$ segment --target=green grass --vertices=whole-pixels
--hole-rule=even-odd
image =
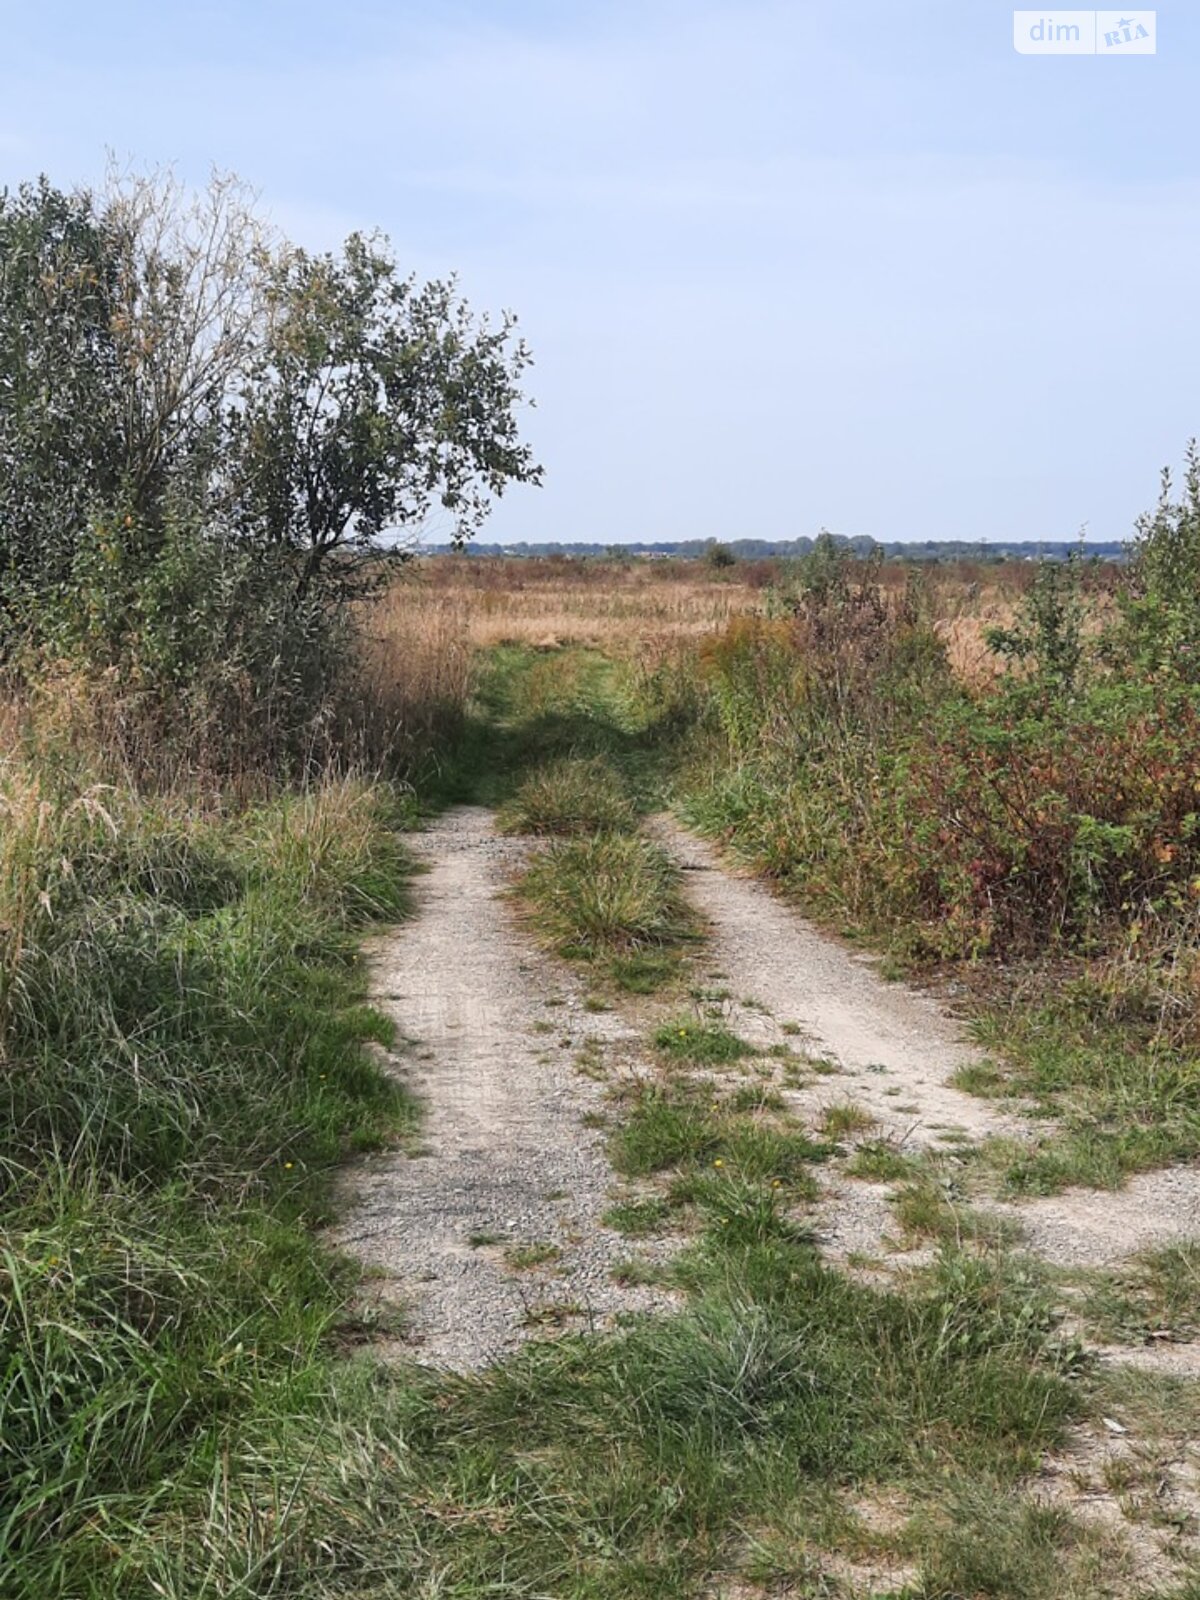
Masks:
[[[750,1082],[741,1085],[731,1092],[723,1102],[729,1110],[743,1113],[773,1111],[782,1112],[786,1107],[786,1101],[783,1095],[769,1084],[760,1082]]]
[[[526,803],[518,793],[538,775],[599,761],[609,773],[603,783],[614,805],[619,793],[639,813],[662,801],[667,787],[670,750],[664,739],[664,717],[636,693],[636,671],[591,649],[576,647],[550,651],[506,644],[489,651],[479,662],[475,694],[463,731],[454,748],[445,752],[435,781],[424,797],[441,804],[465,801],[499,807],[515,824]],[[561,815],[566,793],[561,778],[545,801],[548,815]],[[530,818],[542,814],[542,803],[530,791]]]
[[[892,1201],[894,1213],[904,1232],[911,1239],[929,1239],[958,1244],[971,1242],[997,1247],[1014,1244],[1021,1234],[1017,1225],[988,1211],[973,1207],[957,1194],[954,1183],[941,1176],[934,1166],[918,1166],[895,1194]]]
[[[505,1234],[490,1230],[476,1230],[468,1234],[467,1243],[471,1249],[482,1249],[503,1243],[506,1238]]]
[[[1082,1306],[1083,1315],[1099,1337],[1113,1342],[1138,1343],[1157,1337],[1188,1342],[1200,1335],[1200,1242],[1189,1241],[1142,1254],[1119,1270],[1092,1274]]]
[[[681,971],[681,951],[641,951],[625,955],[611,955],[606,962],[606,974],[620,992],[637,995],[647,995],[656,993],[673,982]]]
[[[630,1177],[644,1176],[683,1164],[714,1157],[721,1144],[720,1124],[696,1101],[678,1099],[652,1087],[639,1093],[632,1109],[623,1119],[610,1144],[610,1151],[617,1170]]]
[[[603,1221],[606,1226],[630,1237],[654,1236],[663,1232],[670,1226],[671,1206],[661,1196],[623,1201],[613,1206],[604,1214]]]
[[[638,835],[599,834],[579,839],[554,841],[533,859],[518,888],[541,933],[555,953],[573,960],[626,962],[632,957],[669,957],[697,934],[695,920],[681,895],[679,870],[660,848]]]
[[[861,1142],[843,1170],[850,1176],[873,1182],[893,1182],[907,1177],[913,1171],[913,1163],[893,1142],[882,1139]]]
[[[708,1104],[685,1086],[669,1091],[653,1086],[638,1087],[610,1139],[610,1153],[617,1170],[632,1178],[672,1170],[680,1175],[672,1191],[677,1200],[704,1201],[728,1179],[785,1187],[793,1198],[812,1199],[815,1189],[809,1168],[832,1152],[783,1118],[764,1120],[727,1111],[719,1102]]]
[[[826,1136],[832,1139],[863,1133],[874,1126],[876,1119],[866,1108],[849,1101],[828,1106],[823,1113],[821,1127]]]
[[[1011,1193],[1050,1194],[1072,1185],[1114,1189],[1138,1172],[1193,1160],[1200,1156],[1200,1053],[1163,1031],[1161,1004],[1142,1004],[1137,974],[1123,980],[1132,993],[1084,973],[1070,982],[1059,981],[1033,1001],[1022,995],[985,1013],[977,1028],[997,1060],[981,1082],[961,1085],[988,1094],[1019,1095],[1048,1121],[1024,1144],[994,1141],[986,1153]]]
[[[547,1241],[532,1241],[514,1245],[505,1250],[504,1255],[505,1264],[514,1271],[526,1271],[551,1262],[558,1259],[561,1253],[559,1247]]]
[[[636,810],[625,786],[612,762],[602,757],[560,759],[538,769],[523,781],[510,801],[500,809],[497,820],[501,831],[537,835],[562,835],[573,836],[612,831],[630,831],[636,826]]]
[[[722,1026],[683,1017],[670,1019],[659,1026],[653,1036],[654,1047],[665,1057],[698,1066],[717,1066],[733,1063],[756,1053],[753,1046]]]
[[[355,945],[368,919],[401,914],[406,865],[383,791],[333,784],[234,815],[205,814],[117,793],[35,812],[24,832],[18,798],[8,797],[0,887],[6,926],[2,1012],[8,1068],[0,1076],[0,1177],[5,1207],[0,1259],[0,1527],[7,1597],[124,1596],[203,1592],[202,1567],[216,1561],[208,1590],[220,1583],[225,1557],[180,1548],[181,1530],[209,1528],[230,1452],[289,1414],[315,1409],[330,1385],[337,1328],[355,1275],[317,1242],[314,1227],[329,1216],[329,1171],[346,1152],[371,1147],[412,1124],[412,1110],[361,1047],[391,1032],[365,1005]]]
[[[225,1593],[267,1551],[282,1556],[277,1512],[286,1505],[287,1563],[294,1595],[382,1600],[425,1590],[472,1597],[554,1594],[568,1600],[617,1600],[712,1593],[712,1575],[781,1549],[799,1509],[818,1502],[832,1509],[807,1525],[826,1540],[807,1543],[814,1574],[842,1536],[855,1541],[853,1505],[863,1492],[971,1482],[986,1485],[950,1526],[923,1533],[929,1569],[968,1573],[963,1546],[987,1539],[1019,1473],[1056,1442],[1076,1408],[1075,1390],[1059,1376],[1017,1290],[982,1264],[948,1259],[922,1294],[902,1297],[865,1289],[826,1267],[772,1208],[732,1205],[690,1252],[690,1309],[600,1339],[566,1331],[468,1379],[350,1367],[317,1422],[299,1412],[280,1426],[270,1470],[263,1470],[261,1438],[237,1443],[229,1454],[207,1527],[218,1532]],[[271,1578],[251,1578],[245,1591],[266,1596]],[[272,1514],[257,1522],[250,1487]],[[193,1570],[212,1558],[196,1540]],[[1062,1524],[1064,1562],[1071,1528]]]

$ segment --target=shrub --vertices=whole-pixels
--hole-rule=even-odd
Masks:
[[[1199,641],[1200,460],[1192,452],[1182,501],[1165,494],[1156,514],[1142,523],[1130,585],[1116,613],[1097,607],[1095,628],[1084,627],[1084,563],[1047,564],[1034,573],[1012,625],[991,632],[992,647],[1019,668],[970,692],[951,679],[940,643],[929,628],[920,589],[896,595],[882,587],[869,563],[853,565],[830,544],[805,561],[797,584],[775,598],[773,619],[740,619],[701,652],[703,680],[715,709],[719,740],[691,793],[691,814],[828,911],[890,931],[912,951],[952,956],[1103,947],[1124,929],[1134,936],[1146,920],[1190,915],[1200,888],[1200,692],[1193,681],[1190,627]],[[1164,654],[1153,642],[1166,632],[1178,647]]]

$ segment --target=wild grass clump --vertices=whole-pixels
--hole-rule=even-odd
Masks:
[[[730,1064],[756,1053],[753,1046],[721,1025],[698,1021],[693,1018],[683,1017],[667,1020],[655,1030],[653,1042],[656,1049],[664,1058],[701,1066],[717,1066]]]
[[[639,1177],[670,1170],[681,1176],[673,1191],[677,1199],[708,1200],[728,1180],[786,1187],[798,1197],[812,1197],[815,1191],[809,1168],[832,1153],[830,1146],[815,1142],[785,1117],[753,1119],[731,1111],[721,1101],[704,1101],[700,1087],[683,1085],[671,1090],[653,1086],[638,1089],[610,1140],[610,1153],[615,1167],[626,1176]]]
[[[542,835],[574,836],[635,829],[638,816],[626,787],[612,763],[598,757],[574,757],[553,762],[533,772],[520,786],[513,797],[498,813],[497,822],[502,832]]]
[[[227,1591],[266,1597],[277,1565],[288,1570],[297,1600],[399,1599],[421,1585],[484,1595],[500,1573],[515,1592],[633,1600],[702,1592],[744,1544],[748,1525],[764,1538],[814,1497],[987,1477],[999,1495],[1014,1493],[1016,1476],[1056,1442],[1078,1406],[1075,1391],[1057,1374],[1038,1328],[1022,1315],[1020,1296],[993,1273],[947,1261],[922,1293],[907,1298],[870,1290],[830,1271],[778,1213],[758,1209],[713,1226],[692,1256],[693,1306],[605,1338],[571,1335],[539,1342],[467,1379],[356,1367],[344,1372],[315,1422],[300,1411],[278,1415],[250,1438],[231,1433],[190,1539],[133,1537],[121,1552],[136,1600],[156,1581],[172,1596],[198,1591],[199,1575],[216,1570]],[[819,1572],[825,1551],[811,1539],[808,1552]],[[929,1539],[930,1566],[941,1550]]]
[[[697,935],[695,920],[681,894],[679,870],[662,849],[640,835],[600,834],[579,839],[555,840],[533,860],[520,883],[520,893],[548,944],[562,956],[589,961],[671,952]]]

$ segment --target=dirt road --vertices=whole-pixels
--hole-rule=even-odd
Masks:
[[[580,1060],[602,1040],[616,1060],[636,1048],[636,1038],[612,1012],[588,1013],[579,982],[538,953],[503,897],[526,847],[496,834],[488,811],[466,806],[446,813],[412,843],[427,871],[416,880],[417,915],[370,950],[376,1003],[393,1016],[405,1043],[394,1058],[395,1069],[423,1103],[422,1152],[414,1157],[396,1151],[364,1163],[352,1176],[357,1200],[334,1239],[384,1275],[379,1282],[407,1306],[409,1351],[430,1363],[466,1369],[486,1363],[536,1332],[560,1326],[604,1326],[619,1313],[665,1304],[664,1293],[613,1283],[612,1269],[630,1253],[626,1239],[601,1225],[611,1181],[601,1133],[585,1123],[603,1104],[603,1088],[580,1070]]]
[[[363,1163],[352,1176],[357,1196],[335,1238],[379,1272],[382,1292],[404,1302],[409,1325],[403,1348],[424,1361],[466,1369],[484,1364],[529,1337],[567,1327],[605,1327],[622,1314],[671,1304],[666,1291],[614,1282],[614,1269],[631,1255],[630,1243],[602,1224],[614,1183],[597,1126],[605,1110],[605,1080],[654,1071],[644,1052],[645,1022],[586,1008],[582,978],[540,953],[505,894],[529,845],[497,835],[487,810],[463,806],[444,815],[413,844],[427,871],[417,881],[417,915],[371,950],[376,1001],[394,1017],[405,1042],[394,1057],[395,1069],[424,1102],[423,1154],[390,1153]],[[817,1127],[830,1108],[851,1103],[872,1119],[871,1133],[907,1150],[956,1147],[994,1135],[1032,1138],[1030,1123],[953,1087],[953,1075],[976,1057],[961,1028],[929,995],[883,979],[874,963],[819,932],[757,880],[731,872],[711,847],[662,818],[656,834],[681,864],[688,896],[708,924],[710,938],[700,965],[731,1029],[762,1048],[788,1043],[824,1069],[785,1094],[790,1109]],[[1200,1235],[1200,1171],[1177,1169],[1143,1176],[1117,1194],[1078,1191],[995,1210],[1019,1226],[1028,1247],[1059,1266],[1101,1266],[1147,1246]],[[824,1192],[816,1214],[818,1239],[831,1259],[897,1253],[889,1186],[847,1178],[844,1158],[821,1169]]]

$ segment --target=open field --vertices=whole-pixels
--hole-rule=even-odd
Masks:
[[[386,644],[390,636],[409,637],[415,627],[442,631],[480,651],[506,642],[544,648],[573,644],[594,646],[620,655],[713,633],[735,616],[765,609],[772,592],[787,587],[792,563],[764,559],[716,572],[703,561],[573,561],[439,556],[420,558],[371,610],[370,632]],[[920,583],[930,619],[944,639],[953,668],[967,681],[992,678],[1003,666],[987,650],[983,637],[986,627],[1007,625],[1034,575],[1030,564],[1015,562],[989,564],[963,561],[919,567],[891,562],[878,572],[881,591],[895,598],[913,581]],[[1092,580],[1098,601],[1113,585],[1115,568],[1102,565]]]

